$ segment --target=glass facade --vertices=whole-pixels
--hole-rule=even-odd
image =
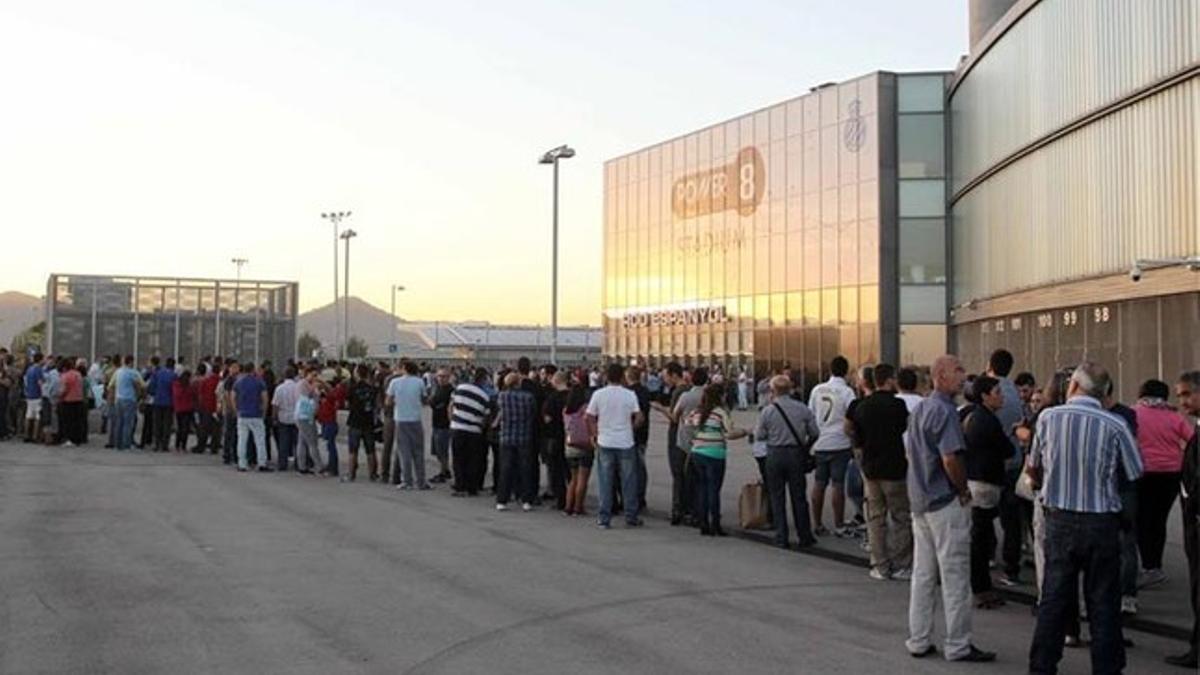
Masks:
[[[912,76],[877,73],[841,84],[824,86],[807,95],[608,161],[605,166],[603,300],[604,354],[616,358],[750,366],[760,375],[787,365],[811,380],[832,357],[841,353],[857,364],[897,357],[900,248],[904,242],[909,280],[920,293],[934,287],[945,295],[945,237],[932,231],[927,219],[945,224],[944,74]],[[913,300],[913,323],[942,324],[943,341],[945,308],[928,308],[928,295]],[[911,212],[912,238],[898,241],[898,217]],[[898,91],[910,113],[898,114]],[[898,146],[898,117],[905,120]]]
[[[917,75],[901,75],[897,77],[897,114],[896,129],[898,192],[898,260],[900,341],[899,352],[903,363],[928,363],[927,357],[945,353],[947,310],[946,184],[947,179],[945,94],[947,81],[944,73]]]
[[[47,351],[93,359],[107,354],[132,354],[139,360],[152,355],[183,357],[193,364],[206,354],[259,361],[267,358],[279,364],[295,356],[298,283],[284,282],[79,276],[55,274],[50,277],[47,286]]]

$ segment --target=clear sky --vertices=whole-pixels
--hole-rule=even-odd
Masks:
[[[397,312],[408,318],[548,323],[551,171],[535,162],[543,151],[566,141],[579,155],[562,164],[560,322],[599,324],[603,160],[807,91],[810,86],[878,70],[951,69],[967,48],[966,0],[770,0],[727,2],[627,0],[387,1],[248,0],[244,2],[86,1],[0,3],[0,187],[4,222],[0,289],[42,294],[49,272],[233,277],[232,256],[247,257],[246,278],[299,280],[302,311],[332,301],[332,229],[318,215],[326,209],[352,209],[351,293],[387,309],[391,283],[403,284]]]

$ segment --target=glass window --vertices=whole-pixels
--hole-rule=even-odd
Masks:
[[[900,289],[900,320],[904,323],[944,323],[946,316],[946,293],[944,285],[909,286],[902,285]]]
[[[900,364],[921,366],[931,364],[933,360],[946,352],[946,327],[939,325],[902,325],[900,332]]]
[[[943,177],[945,173],[944,152],[944,116],[939,114],[924,114],[920,115],[900,115],[898,121],[898,178],[924,178]]]
[[[900,224],[899,268],[900,282],[914,284],[946,283],[945,223],[943,219],[901,219]]]
[[[939,112],[943,110],[945,94],[945,84],[943,75],[925,75],[921,76],[898,76],[897,112]]]
[[[940,179],[926,180],[914,180],[910,179],[899,181],[899,216],[904,217],[935,217],[940,218],[945,216],[945,206],[944,181]]]

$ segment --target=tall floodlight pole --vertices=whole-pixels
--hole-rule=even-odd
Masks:
[[[339,237],[345,241],[344,249],[345,259],[344,271],[345,279],[343,290],[344,299],[343,302],[343,321],[344,339],[341,346],[340,353],[340,359],[344,361],[347,355],[346,347],[350,337],[349,310],[350,240],[358,234],[352,229],[346,229]]]
[[[249,261],[247,258],[235,257],[230,260],[236,267],[236,283],[234,291],[234,296],[235,302],[233,310],[236,314],[238,308],[240,291],[240,282],[242,274],[242,269]],[[217,337],[218,345],[218,354],[222,351],[220,348],[219,322],[218,324],[218,333]],[[216,303],[219,311],[220,299],[218,294]],[[239,344],[238,359],[242,358]]]
[[[398,320],[396,312],[396,296],[398,292],[403,292],[406,288],[402,285],[392,284],[391,303],[391,313],[393,328],[393,343],[398,344],[399,333],[398,324]]]
[[[558,325],[558,224],[559,160],[572,158],[576,151],[564,144],[546,152],[539,160],[539,164],[548,164],[553,166],[552,213],[552,281],[550,362],[557,365]]]
[[[335,346],[339,345],[341,336],[340,323],[340,317],[337,312],[339,303],[338,252],[339,226],[342,220],[351,216],[351,211],[332,212],[321,213],[321,217],[331,222],[333,226],[333,251],[334,307],[335,328],[334,341]]]

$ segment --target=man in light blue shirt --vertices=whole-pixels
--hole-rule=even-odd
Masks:
[[[419,377],[417,363],[405,360],[398,370],[404,374],[393,379],[387,388],[385,406],[392,406],[395,425],[394,440],[395,448],[392,472],[393,480],[399,482],[398,489],[405,490],[417,489],[428,490],[431,486],[426,482],[423,450],[424,442],[422,419],[422,408],[425,402],[425,388],[423,380]]]
[[[122,367],[115,372],[112,378],[112,383],[116,412],[115,420],[116,432],[116,446],[118,450],[128,450],[132,444],[136,422],[137,402],[140,393],[144,390],[145,386],[140,374],[133,366],[133,357],[128,355],[124,358]]]

